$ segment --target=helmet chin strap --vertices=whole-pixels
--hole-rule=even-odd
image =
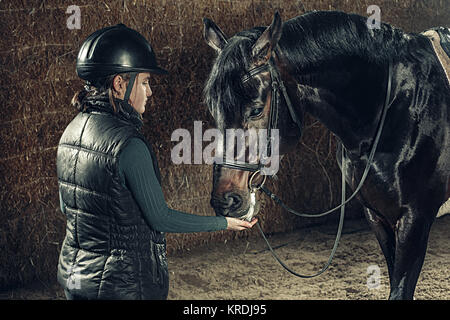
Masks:
[[[131,94],[137,74],[137,72],[132,72],[131,75],[126,91],[124,96],[123,101],[126,103],[128,103],[129,98]]]

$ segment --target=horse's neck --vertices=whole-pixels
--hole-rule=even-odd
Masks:
[[[365,151],[375,133],[385,93],[385,80],[387,74],[385,68],[372,65],[349,61],[348,64],[343,64],[330,70],[325,67],[322,74],[318,68],[318,75],[310,85],[302,83],[302,77],[298,77],[297,92],[301,104],[305,106],[305,110],[320,121],[341,140],[347,149],[359,153]]]

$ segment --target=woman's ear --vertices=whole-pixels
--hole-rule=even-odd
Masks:
[[[123,99],[125,94],[126,88],[126,83],[121,75],[117,75],[113,78],[113,82],[112,85],[114,97],[121,99]]]

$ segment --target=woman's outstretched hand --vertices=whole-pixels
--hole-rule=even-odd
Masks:
[[[242,220],[236,218],[226,217],[227,223],[227,230],[239,231],[249,229],[253,227],[253,226],[258,220],[257,218],[253,218],[250,222]]]

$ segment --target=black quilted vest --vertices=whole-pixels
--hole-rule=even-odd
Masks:
[[[108,101],[104,98],[97,101],[91,101],[85,111],[79,113],[66,128],[59,142],[57,154],[57,172],[59,187],[67,220],[66,235],[61,249],[58,266],[58,282],[72,294],[89,299],[166,299],[168,291],[168,276],[166,254],[166,243],[164,234],[151,229],[146,223],[140,210],[130,191],[120,182],[118,157],[131,138],[138,137],[146,143],[152,155],[156,173],[159,179],[159,169],[150,145],[139,131],[142,123],[134,109],[128,105],[120,105],[119,113],[114,113]]]

